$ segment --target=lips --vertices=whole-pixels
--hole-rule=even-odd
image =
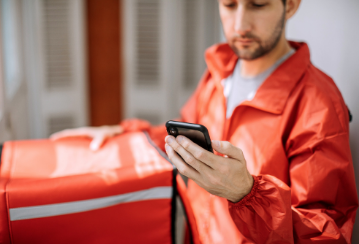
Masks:
[[[242,44],[250,44],[254,42],[254,39],[235,39],[235,42],[238,42]]]

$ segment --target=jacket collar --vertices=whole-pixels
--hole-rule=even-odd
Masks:
[[[296,51],[293,55],[284,62],[268,77],[258,89],[254,98],[250,101],[244,101],[241,105],[251,106],[275,114],[281,114],[292,91],[310,64],[310,55],[308,46],[305,43],[289,42],[290,44]],[[223,92],[221,81],[229,76],[233,71],[238,58],[234,52],[231,49],[228,44],[218,44],[207,49],[205,56],[208,69],[217,87]]]

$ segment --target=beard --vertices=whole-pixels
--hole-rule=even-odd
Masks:
[[[268,53],[276,47],[282,35],[285,23],[285,10],[283,15],[276,25],[272,34],[268,39],[264,40],[255,35],[251,33],[247,33],[244,35],[235,34],[232,38],[232,40],[228,43],[231,48],[236,54],[240,59],[249,60],[253,60],[263,56]],[[258,46],[253,50],[248,47],[244,47],[243,49],[239,49],[233,44],[236,38],[250,39],[254,41]]]

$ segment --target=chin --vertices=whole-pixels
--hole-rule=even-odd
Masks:
[[[237,53],[237,56],[240,57],[238,58],[243,60],[250,61],[256,59],[252,54],[242,54],[238,55]]]
[[[236,45],[235,47],[231,46],[231,48],[236,54],[240,59],[248,60],[252,60],[253,54],[255,51],[255,49],[250,48],[246,48],[242,47],[238,48]]]

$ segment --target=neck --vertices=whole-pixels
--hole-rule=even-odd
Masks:
[[[241,68],[240,72],[242,77],[252,77],[257,75],[263,72],[272,66],[278,60],[284,55],[289,52],[291,48],[287,40],[286,40],[284,35],[283,35],[278,43],[275,48],[265,55],[261,57],[254,60],[241,60]]]

